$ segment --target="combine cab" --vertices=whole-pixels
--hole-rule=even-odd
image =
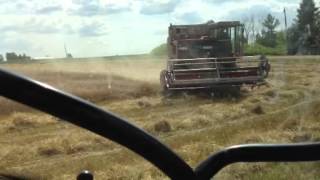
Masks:
[[[270,67],[267,59],[263,56],[259,58],[243,59],[243,36],[244,26],[237,21],[213,23],[209,21],[209,23],[193,25],[170,25],[169,30],[169,35],[167,43],[168,51],[167,69],[162,71],[160,75],[160,82],[164,93],[174,90],[203,89],[214,89],[220,87],[239,87],[244,84],[257,85],[263,83],[268,74]]]

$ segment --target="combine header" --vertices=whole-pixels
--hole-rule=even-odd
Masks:
[[[215,23],[209,20],[209,23],[193,25],[170,25],[169,30],[169,36],[167,42],[168,54],[167,69],[162,71],[160,75],[160,82],[164,93],[174,90],[203,89],[214,89],[220,87],[239,87],[244,84],[255,85],[261,84],[268,75],[270,68],[268,61],[264,56],[259,57],[243,58],[243,44],[244,40],[243,36],[244,28],[242,24],[237,21]]]

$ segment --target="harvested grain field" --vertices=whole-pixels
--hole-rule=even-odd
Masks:
[[[160,70],[165,67],[164,60],[155,58],[142,60],[134,59],[111,61],[104,60],[70,61],[23,64],[4,64],[0,66],[29,76],[37,80],[44,82],[81,97],[116,113],[149,132],[173,149],[193,167],[206,158],[212,153],[231,145],[253,143],[275,143],[312,142],[320,140],[320,97],[320,57],[271,57],[272,70],[267,84],[256,88],[243,87],[239,97],[231,96],[216,97],[203,93],[191,93],[181,92],[174,96],[167,98],[160,96],[159,77]],[[34,179],[74,179],[81,170],[88,169],[92,171],[97,179],[167,179],[164,175],[154,167],[140,157],[112,142],[53,117],[1,98],[0,122],[0,173],[21,175]],[[217,179],[320,179],[320,163],[301,163],[297,164],[279,163],[255,163],[253,164],[236,164],[228,167],[218,174]]]

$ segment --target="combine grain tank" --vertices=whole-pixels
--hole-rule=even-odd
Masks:
[[[268,74],[270,67],[268,61],[264,56],[243,58],[243,37],[244,27],[239,21],[223,22],[216,23],[209,21],[209,23],[192,25],[169,25],[169,36],[167,42],[168,54],[167,69],[162,71],[160,75],[160,82],[164,93],[174,90],[201,89],[213,89],[219,87],[239,87],[244,84],[257,85],[263,83]]]

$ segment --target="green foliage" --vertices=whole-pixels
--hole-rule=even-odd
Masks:
[[[289,55],[294,55],[298,53],[299,45],[299,41],[300,35],[297,24],[293,24],[287,31],[287,43],[288,45],[287,50]]]
[[[261,32],[261,36],[259,33],[256,38],[258,43],[264,46],[274,48],[277,46],[277,34],[275,30],[277,26],[281,25],[280,24],[279,20],[274,17],[270,14],[268,14],[266,18],[262,24],[264,28],[263,29]]]
[[[12,53],[6,53],[6,58],[8,62],[15,62],[26,61],[31,60],[31,57],[30,56],[26,56],[25,54],[20,55],[22,54],[17,54],[14,52],[10,52]]]
[[[316,24],[317,17],[319,14],[318,9],[315,5],[314,1],[312,0],[302,0],[302,4],[301,2],[300,7],[298,10],[297,21],[299,31],[303,32],[304,31],[305,31],[307,26],[311,26],[310,27],[311,34],[312,34],[316,33],[317,29]]]
[[[267,47],[259,43],[249,44],[245,44],[244,51],[246,56],[247,55],[262,55],[260,54],[269,55],[285,55],[287,54],[286,43],[285,33],[281,31],[276,33],[276,38],[275,40],[277,45],[275,46],[277,47],[270,48],[272,47]],[[167,54],[167,47],[165,43],[164,43],[153,49],[150,54],[156,56],[166,56]]]
[[[278,46],[274,48],[266,47],[260,44],[256,43],[255,44],[245,45],[245,55],[249,56],[256,55],[286,55],[286,50],[285,46]]]
[[[320,54],[320,44],[317,39],[319,38],[320,30],[320,20],[319,9],[315,5],[314,0],[302,0],[302,1],[298,10],[298,13],[296,21],[288,30],[288,54]]]
[[[4,58],[3,55],[0,54],[0,62],[4,62]]]
[[[167,44],[165,43],[163,44],[162,44],[152,50],[150,54],[156,56],[166,56],[167,54]]]
[[[316,21],[316,25],[317,33],[320,34],[320,12],[319,9],[317,14]],[[319,34],[319,36],[320,36],[320,35]],[[320,40],[320,37],[319,38]]]
[[[263,55],[261,54],[268,55],[286,55],[287,51],[286,46],[286,42],[285,33],[281,31],[276,33],[276,40],[275,40],[277,45],[275,47],[271,48],[272,47],[267,47],[261,44],[256,42],[257,43],[245,45],[245,50],[244,48],[245,55],[250,55],[248,56],[255,55]]]

